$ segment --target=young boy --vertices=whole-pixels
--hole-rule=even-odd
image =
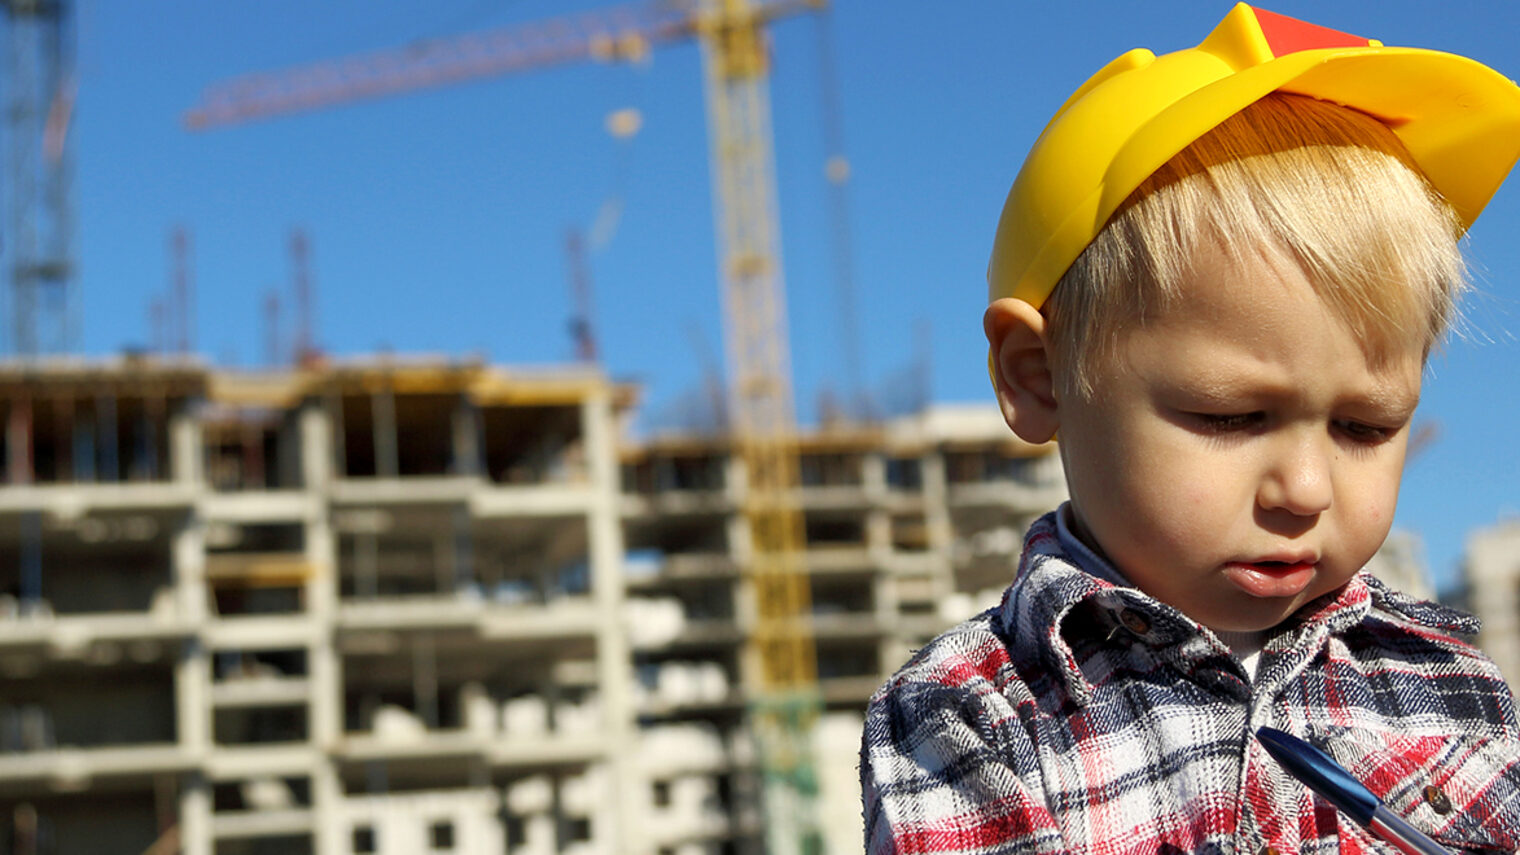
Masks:
[[[1516,851],[1520,844],[1520,735],[1509,691],[1491,663],[1466,641],[1473,619],[1396,593],[1360,571],[1388,534],[1425,359],[1446,325],[1465,276],[1457,242],[1520,155],[1520,87],[1474,61],[1430,51],[1393,48],[1239,5],[1199,47],[1159,57],[1135,50],[1109,64],[1067,101],[1036,143],[1010,193],[994,245],[985,325],[997,398],[1013,431],[1032,443],[1059,437],[1071,501],[1030,528],[1017,578],[998,607],[948,632],[921,651],[872,698],[861,751],[867,843],[870,853],[1311,853],[1393,851],[1286,774],[1253,737],[1265,725],[1317,742],[1400,815],[1451,849]]]

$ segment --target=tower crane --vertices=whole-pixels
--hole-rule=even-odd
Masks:
[[[75,92],[73,68],[74,14],[69,0],[0,0],[6,31],[0,46],[4,67],[5,216],[3,226],[3,249],[9,274],[8,310],[10,349],[15,356],[28,360],[68,352],[75,342],[71,281],[74,275],[73,242],[73,161],[69,135]]]
[[[734,444],[747,477],[743,510],[751,540],[746,572],[756,593],[757,620],[744,656],[758,678],[759,692],[749,711],[764,775],[766,846],[771,855],[815,855],[823,846],[815,811],[816,777],[811,758],[811,728],[822,706],[818,688],[808,579],[802,562],[803,528],[797,497],[799,481],[795,414],[779,243],[768,80],[767,26],[777,19],[822,9],[826,0],[689,0],[589,13],[533,26],[498,29],[270,73],[248,75],[210,88],[184,118],[188,129],[203,129],[584,60],[639,60],[657,45],[697,39],[702,49],[728,363],[730,420]]]

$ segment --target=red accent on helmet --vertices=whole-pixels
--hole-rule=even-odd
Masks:
[[[1344,47],[1368,47],[1369,39],[1346,33],[1252,6],[1259,27],[1275,57],[1280,57],[1303,50]]]

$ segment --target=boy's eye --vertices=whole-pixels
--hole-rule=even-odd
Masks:
[[[1265,415],[1262,411],[1257,412],[1220,414],[1212,413],[1197,413],[1193,415],[1205,429],[1215,432],[1229,432],[1249,429],[1259,425],[1264,421]]]
[[[1389,441],[1398,432],[1398,428],[1389,428],[1353,421],[1337,421],[1335,426],[1342,434],[1354,442],[1370,445],[1380,444]]]

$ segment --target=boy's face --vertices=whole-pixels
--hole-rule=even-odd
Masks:
[[[1217,631],[1257,631],[1275,626],[1306,602],[1341,586],[1361,568],[1385,540],[1394,512],[1411,418],[1418,400],[1423,359],[1419,342],[1372,363],[1350,331],[1327,311],[1296,264],[1274,252],[1240,264],[1216,250],[1202,256],[1181,286],[1182,299],[1141,328],[1125,333],[1115,364],[1098,367],[1091,398],[1067,397],[1058,403],[1060,440],[1079,534],[1109,558],[1138,587]]]

